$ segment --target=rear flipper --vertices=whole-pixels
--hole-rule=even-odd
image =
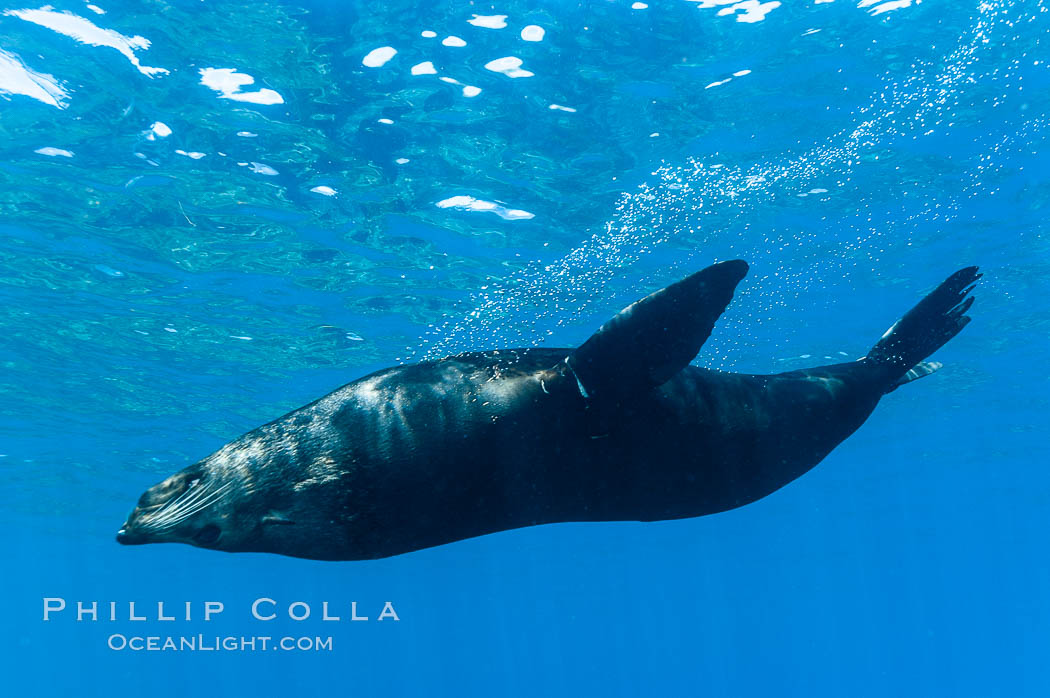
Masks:
[[[886,391],[888,393],[905,384],[923,377],[930,375],[944,366],[941,362],[933,362],[921,361],[909,370]]]
[[[965,314],[975,299],[968,295],[981,275],[977,271],[977,267],[967,267],[953,274],[892,326],[869,352],[864,360],[885,367],[892,377],[889,392],[906,383],[931,374],[942,366],[938,363],[922,361],[958,334],[972,319]]]

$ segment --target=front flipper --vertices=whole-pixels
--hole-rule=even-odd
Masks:
[[[689,364],[710,335],[715,322],[730,302],[735,288],[748,271],[748,265],[739,259],[715,264],[630,305],[606,323],[582,345],[567,357],[566,363],[576,378],[581,394],[588,399],[619,401],[634,393],[661,385]]]

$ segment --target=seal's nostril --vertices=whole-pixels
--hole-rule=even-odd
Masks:
[[[149,537],[144,535],[140,532],[136,532],[133,527],[130,531],[127,523],[116,533],[116,541],[123,545],[139,545],[150,542]]]

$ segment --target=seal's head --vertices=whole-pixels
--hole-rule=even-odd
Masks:
[[[235,503],[240,484],[236,478],[224,477],[222,472],[210,467],[207,461],[202,461],[171,476],[147,490],[140,498],[137,505],[117,534],[117,542],[129,545],[160,542],[182,542],[215,549],[230,549],[238,543],[231,534],[241,530],[234,522],[239,518]]]
[[[284,469],[285,448],[272,448],[273,436],[257,431],[245,436],[199,462],[167,478],[146,491],[117,534],[117,542],[128,545],[170,542],[179,542],[210,549],[234,552],[284,552],[302,542],[287,539],[304,535],[303,527],[292,525],[297,518],[304,523],[309,519],[304,516],[288,516],[286,507],[294,505],[296,492],[290,485]]]

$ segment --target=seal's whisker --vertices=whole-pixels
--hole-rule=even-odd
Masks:
[[[199,501],[192,509],[182,512],[178,519],[167,524],[166,527],[172,527],[193,516],[212,505],[222,497],[230,486],[228,485],[213,492],[207,497]]]
[[[150,530],[156,531],[167,530],[174,527],[213,504],[217,501],[232,487],[232,483],[228,483],[212,491],[208,495],[197,500],[192,507],[182,509],[175,518],[166,519],[158,525],[150,527]]]
[[[198,500],[206,494],[212,485],[207,484],[189,488],[167,506],[161,509],[155,516],[153,520],[159,523],[163,523],[186,508],[192,505]]]
[[[148,523],[148,527],[153,528],[164,525],[173,520],[181,520],[185,518],[185,512],[194,509],[198,504],[202,500],[209,496],[214,490],[214,484],[211,483],[197,487],[184,499],[180,498],[175,505],[164,509]]]
[[[170,529],[202,509],[223,493],[225,489],[221,486],[218,490],[213,490],[195,497],[192,501],[188,501],[178,508],[157,520],[150,523],[149,529],[157,531]]]

